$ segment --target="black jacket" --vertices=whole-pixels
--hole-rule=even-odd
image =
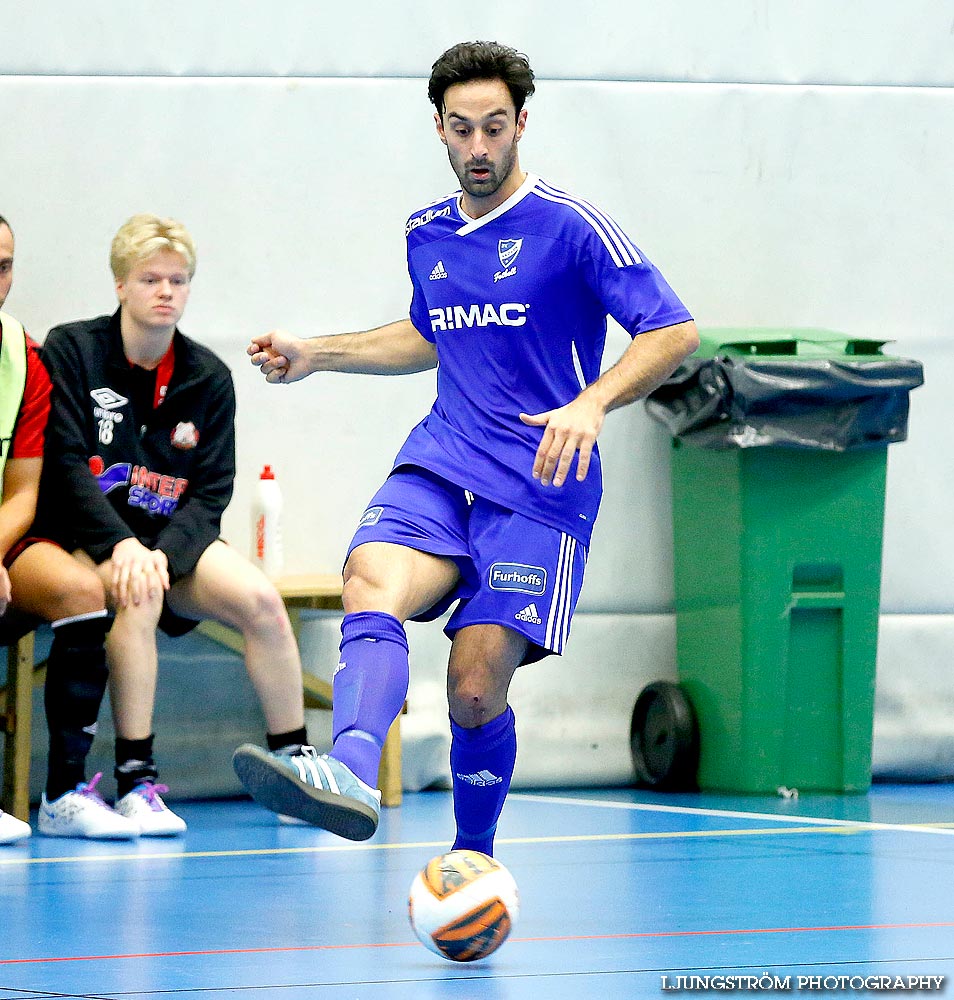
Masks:
[[[132,411],[135,394],[132,371],[123,351],[118,310],[114,315],[57,326],[48,333],[41,354],[54,384],[37,521],[33,533],[54,539],[70,551],[81,547],[98,563],[110,557],[115,543],[134,536],[151,548],[161,549],[167,557],[172,581],[192,572],[202,552],[219,536],[221,517],[231,498],[235,473],[234,390],[230,371],[212,351],[176,331],[174,335],[174,369],[163,403],[135,419]]]

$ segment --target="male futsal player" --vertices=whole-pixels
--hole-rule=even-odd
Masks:
[[[234,767],[251,795],[274,811],[293,814],[351,840],[370,838],[378,823],[380,793],[373,788],[384,738],[404,702],[408,684],[407,619],[430,620],[458,602],[445,630],[452,641],[448,671],[452,778],[457,831],[454,846],[492,853],[496,825],[510,784],[516,753],[515,725],[507,694],[515,668],[563,650],[582,582],[586,554],[602,491],[597,438],[607,412],[646,396],[699,344],[693,320],[657,270],[604,212],[521,170],[517,148],[528,120],[523,101],[535,90],[527,57],[495,42],[457,44],[435,62],[428,86],[438,132],[463,190],[414,214],[406,225],[408,266],[414,288],[409,318],[367,332],[301,340],[279,330],[254,339],[247,351],[270,382],[288,383],[320,370],[398,375],[438,367],[436,402],[403,444],[389,477],[361,517],[345,563],[341,657],[333,682],[333,747],[329,755],[292,758],[245,745],[235,753]],[[600,376],[608,313],[635,338],[617,363]]]

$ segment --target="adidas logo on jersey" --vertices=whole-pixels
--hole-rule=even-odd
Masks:
[[[458,773],[455,775],[458,779],[474,786],[483,787],[490,786],[502,783],[502,778],[485,769],[473,774],[464,774]]]
[[[441,260],[440,259],[430,273],[429,280],[436,280],[448,278],[448,275]]]
[[[539,616],[535,603],[531,603],[514,616],[515,620],[523,621],[532,624],[538,625],[542,624],[542,620]]]

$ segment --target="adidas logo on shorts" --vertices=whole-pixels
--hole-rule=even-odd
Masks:
[[[448,275],[441,260],[440,259],[430,273],[429,280],[436,280],[448,278]]]
[[[514,616],[515,620],[521,621],[537,625],[542,624],[542,620],[539,616],[535,603],[532,602]]]

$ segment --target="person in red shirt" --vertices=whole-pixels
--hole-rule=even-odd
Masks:
[[[69,802],[74,835],[128,839],[139,835],[138,825],[108,807],[95,790],[98,776],[87,784],[83,767],[94,736],[96,716],[107,682],[104,642],[110,619],[106,609],[104,589],[97,576],[54,543],[28,534],[36,511],[43,458],[44,438],[50,407],[51,382],[33,341],[13,317],[0,311],[0,510],[0,638],[10,641],[41,620],[52,623],[54,637],[48,660],[45,703],[50,732],[48,793]],[[4,305],[13,280],[14,238],[10,225],[0,216],[0,309]],[[31,835],[29,824],[0,811],[0,844],[12,843]]]

